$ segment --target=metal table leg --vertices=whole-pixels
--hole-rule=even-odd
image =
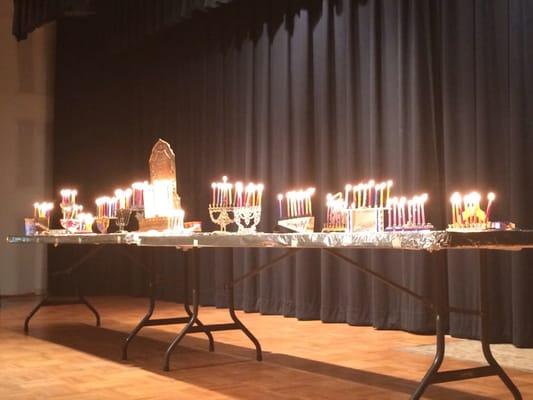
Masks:
[[[233,285],[229,285],[226,289],[228,294],[228,304],[230,316],[236,325],[238,329],[242,330],[245,335],[252,341],[256,349],[256,361],[262,361],[262,351],[260,343],[257,339],[246,327],[238,318],[236,315],[234,305],[234,290]]]
[[[487,250],[480,250],[480,311],[451,307],[440,300],[436,305],[431,300],[416,293],[390,280],[383,275],[376,272],[347,257],[335,250],[326,249],[327,252],[341,259],[362,271],[378,279],[389,286],[399,290],[420,301],[435,311],[436,315],[436,353],[433,362],[415,391],[411,398],[416,400],[420,398],[430,384],[442,383],[491,376],[498,376],[513,395],[515,400],[521,400],[522,396],[517,388],[494,358],[490,350],[489,329],[489,315],[487,295],[488,291],[487,268]],[[484,356],[489,365],[485,366],[455,370],[439,371],[441,365],[445,355],[445,336],[448,316],[449,312],[465,313],[479,316],[481,320],[481,335],[480,339]],[[447,291],[447,272],[442,286],[443,291]]]
[[[190,307],[189,298],[188,270],[188,266],[186,264],[184,267],[184,308],[190,320],[194,315],[194,314]],[[204,331],[208,339],[209,344],[208,346],[209,352],[214,352],[214,339],[212,333],[208,330]],[[198,319],[196,314],[195,320],[197,325],[201,327],[205,327],[205,325]],[[197,274],[194,279],[198,279]],[[196,268],[195,269],[195,273],[197,273]],[[194,292],[193,295],[194,298]],[[193,261],[194,263],[194,258]]]
[[[43,307],[47,306],[68,305],[81,304],[87,306],[94,315],[96,319],[96,326],[100,326],[101,322],[100,315],[96,309],[86,298],[82,293],[79,280],[76,276],[75,284],[76,283],[77,296],[74,300],[73,298],[63,300],[57,299],[53,299],[47,294],[31,311],[26,318],[24,324],[24,333],[28,335],[29,329],[29,323],[33,316]],[[103,247],[103,244],[92,249],[78,261],[67,269],[57,272],[57,275],[71,275],[76,272],[77,269],[100,251]]]
[[[173,351],[186,334],[191,333],[205,332],[206,334],[217,331],[240,330],[253,342],[256,350],[256,360],[262,361],[262,350],[259,342],[246,326],[240,321],[235,312],[234,299],[234,285],[248,278],[256,275],[261,271],[272,266],[276,263],[283,259],[294,255],[299,249],[294,249],[287,252],[262,265],[257,267],[235,280],[233,280],[233,273],[229,283],[225,286],[228,296],[228,303],[229,313],[233,323],[211,324],[206,325],[202,324],[198,324],[199,300],[199,285],[198,272],[195,257],[195,250],[190,250],[192,259],[191,266],[194,270],[192,295],[193,301],[193,309],[190,315],[189,322],[182,329],[168,347],[163,360],[162,366],[163,370],[168,371],[169,367],[170,357]],[[194,322],[198,323],[194,327]]]
[[[492,368],[492,375],[497,375],[503,382],[513,395],[514,399],[522,399],[521,393],[493,356],[490,347],[490,341],[489,330],[490,326],[489,319],[490,313],[487,295],[489,291],[488,283],[487,264],[487,256],[488,250],[480,250],[480,286],[481,328],[481,343],[484,356],[488,363]]]
[[[187,317],[160,318],[154,319],[151,318],[155,308],[156,298],[156,289],[159,275],[157,266],[149,267],[149,299],[147,312],[144,316],[130,333],[124,343],[122,350],[122,359],[127,361],[128,355],[128,348],[130,343],[142,328],[148,326],[160,326],[165,325],[190,323],[191,319],[193,324],[195,323],[201,327],[205,326],[196,318],[191,317],[193,313],[190,310],[188,302],[188,295],[185,296],[185,309],[188,315]],[[213,337],[209,331],[205,331],[209,341],[209,350],[213,352],[214,346]],[[187,266],[184,267],[184,281],[187,282],[188,277],[187,270]],[[186,283],[184,287],[188,287]]]

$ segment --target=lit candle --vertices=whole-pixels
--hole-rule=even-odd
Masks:
[[[426,225],[425,214],[425,203],[427,202],[428,198],[428,197],[427,193],[423,193],[420,199],[421,223],[421,225],[424,226]]]
[[[374,186],[375,188],[375,182],[374,180],[370,180],[368,183],[368,207],[373,207],[373,202],[372,204],[373,199],[373,195],[372,197]],[[374,199],[375,201],[375,198]]]
[[[221,200],[222,206],[227,206],[228,198],[228,193],[227,176],[223,176],[222,179],[223,183],[222,181],[221,187],[222,191]]]
[[[261,206],[262,198],[262,194],[264,189],[264,185],[261,183],[260,182],[257,186],[258,194],[258,206]]]
[[[212,189],[212,205],[214,208],[216,201],[215,199],[216,195],[216,184],[214,181],[211,185]]]
[[[217,207],[222,206],[222,184],[219,182],[217,182],[216,186],[217,196],[216,203]]]
[[[236,198],[237,207],[242,207],[242,203],[243,201],[242,197],[243,193],[243,186],[242,182],[236,182],[235,187],[237,199]]]
[[[417,198],[413,198],[413,199],[407,201],[408,215],[408,221],[406,222],[413,224],[413,204],[415,203],[416,199]]]
[[[451,197],[450,200],[452,204],[452,224],[455,226],[461,224],[460,206],[462,202],[462,199],[460,193],[456,192],[454,192]]]
[[[386,201],[388,201],[390,197],[390,190],[393,185],[393,181],[392,180],[388,180],[386,186],[387,190],[386,197]]]
[[[399,202],[400,212],[399,211],[400,217],[400,225],[403,226],[405,225],[405,211],[406,199],[405,197],[401,197]]]
[[[392,197],[394,198],[390,198],[390,203],[392,207],[392,226],[395,227],[398,225],[398,198],[396,197]]]
[[[308,191],[309,195],[308,199],[309,205],[309,215],[312,215],[312,200],[311,198],[315,192],[315,188],[309,188]]]
[[[282,219],[282,207],[283,193],[282,195],[281,193],[277,195],[277,197],[279,204],[279,219]]]
[[[230,206],[234,206],[233,189],[233,184],[229,183],[228,185],[229,191],[229,204]]]
[[[366,201],[367,189],[367,185],[365,184],[361,184],[362,194],[362,207],[366,207]]]
[[[390,199],[389,199],[386,204],[387,211],[388,217],[388,228],[390,228],[392,223],[391,219],[391,215],[392,211],[391,210],[392,208]]]
[[[345,208],[348,208],[349,202],[349,192],[351,191],[352,187],[352,185],[351,184],[347,184],[345,187]]]
[[[328,225],[331,223],[331,200],[332,194],[330,193],[328,193],[326,197],[327,211],[326,221]]]
[[[495,194],[492,192],[491,192],[487,194],[488,203],[486,211],[486,222],[489,223],[490,221],[490,213],[492,204],[495,199]]]

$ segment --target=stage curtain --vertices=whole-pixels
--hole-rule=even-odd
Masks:
[[[345,184],[368,179],[394,179],[393,194],[429,193],[427,219],[442,229],[450,219],[449,195],[456,190],[496,191],[495,218],[533,228],[533,215],[528,209],[533,177],[531,107],[533,55],[531,46],[533,6],[529,1],[416,1],[281,0],[236,2],[179,25],[135,50],[110,52],[104,41],[108,34],[95,20],[61,21],[58,27],[58,60],[54,175],[56,188],[77,185],[82,201],[92,205],[94,197],[148,176],[147,158],[158,136],[169,141],[176,152],[178,188],[188,220],[202,220],[205,231],[215,229],[207,214],[211,182],[227,174],[231,180],[262,181],[266,186],[260,230],[271,231],[276,221],[276,194],[292,188],[314,186],[318,189],[313,203],[319,230],[324,218],[325,194],[343,190]],[[246,311],[425,333],[434,331],[433,313],[421,304],[317,250],[303,252],[237,287],[236,304]],[[478,259],[476,251],[429,254],[415,252],[345,251],[347,255],[425,296],[437,297],[456,306],[477,306]],[[514,254],[502,253],[490,258],[491,305],[496,317],[491,338],[496,341],[509,341],[519,346],[533,346],[533,316],[530,310],[533,283],[532,252],[526,251]],[[226,306],[223,284],[232,269],[236,276],[280,253],[272,250],[201,250],[202,304]],[[144,272],[133,266],[115,248],[85,267],[85,281],[89,294],[145,294]],[[180,272],[186,259],[173,249],[135,249],[135,256],[160,265],[165,276],[161,297],[179,300],[183,297]],[[479,322],[474,318],[450,315],[450,334],[476,338]],[[50,271],[65,265],[84,249],[50,249]],[[68,283],[51,278],[50,289],[59,292],[69,289]],[[449,292],[437,293],[443,279],[448,279]]]
[[[70,17],[91,16],[100,27],[106,33],[108,46],[112,48],[130,48],[140,45],[148,38],[192,17],[194,12],[207,12],[208,10],[233,1],[234,0],[45,0],[14,0],[13,35],[19,40],[26,39],[28,34],[37,28],[49,22],[54,21],[65,16]]]

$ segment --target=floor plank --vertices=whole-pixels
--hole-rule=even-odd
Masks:
[[[127,334],[145,312],[146,299],[121,297],[98,297],[91,299],[102,315],[102,328],[95,327],[92,314],[82,305],[46,307],[37,314],[30,325],[30,335],[24,336],[22,327],[24,318],[36,302],[36,298],[4,299],[0,311],[0,398],[4,400],[21,400],[50,398],[63,400],[108,399],[255,399],[408,399],[431,362],[432,356],[405,351],[405,347],[433,343],[434,338],[395,331],[377,331],[369,327],[352,327],[345,324],[325,324],[318,321],[299,321],[295,319],[238,312],[240,318],[260,340],[264,351],[264,362],[256,362],[253,344],[240,332],[215,332],[215,353],[209,353],[206,335],[196,334],[186,337],[171,358],[171,372],[161,371],[162,354],[180,327],[174,326],[144,328],[130,346],[129,361],[120,361],[121,346]],[[498,378],[491,377],[431,386],[425,395],[429,399],[501,399],[512,398]],[[526,398],[533,398],[533,373],[516,369],[506,369]],[[227,310],[204,307],[200,310],[203,323],[228,322]],[[168,302],[160,302],[153,317],[182,316],[181,306]],[[479,365],[474,362],[447,358],[443,368],[464,368]]]

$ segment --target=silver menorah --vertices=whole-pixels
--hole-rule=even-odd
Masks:
[[[256,226],[259,224],[261,216],[261,206],[244,206],[242,207],[236,207],[233,209],[234,217],[234,222],[237,224],[239,233],[252,233],[256,232]]]

